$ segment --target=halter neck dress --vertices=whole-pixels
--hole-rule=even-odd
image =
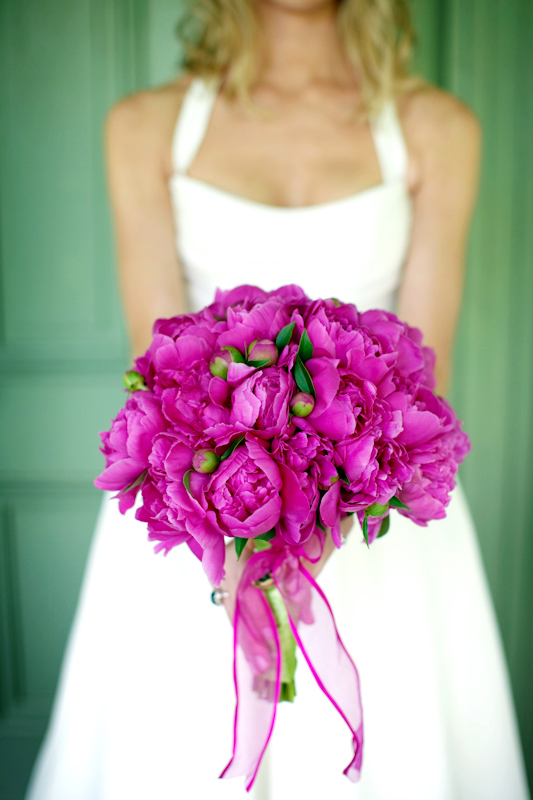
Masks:
[[[528,800],[528,793],[503,652],[467,506],[458,485],[446,517],[422,529],[397,515],[388,535],[367,550],[355,528],[344,547],[330,558],[319,578],[335,613],[339,631],[360,672],[365,721],[365,745],[361,783],[353,785],[342,774],[352,743],[345,724],[318,689],[302,657],[298,662],[296,702],[280,704],[274,734],[250,797],[254,800],[485,800]],[[143,523],[119,514],[116,502],[104,498],[49,730],[29,789],[28,800],[237,800],[246,796],[241,781],[216,780],[230,756],[234,705],[232,674],[232,631],[223,611],[209,603],[210,588],[199,564],[187,548],[176,548],[166,559],[153,554]],[[383,182],[348,198],[301,208],[275,207],[241,198],[186,174],[203,140],[217,94],[216,87],[195,79],[184,98],[173,141],[174,174],[169,184],[175,216],[178,248],[193,310],[212,302],[215,289],[253,283],[267,290],[289,283],[299,283],[311,297],[338,296],[362,308],[393,308],[409,243],[412,209],[406,182],[407,151],[394,102],[389,102],[371,126]]]
[[[200,308],[211,302],[215,287],[230,288],[242,284],[255,284],[268,291],[291,282],[300,284],[310,297],[335,296],[354,301],[361,308],[392,307],[409,241],[411,218],[411,204],[405,181],[407,151],[394,104],[389,102],[371,128],[383,182],[358,193],[335,201],[302,207],[278,207],[252,201],[227,192],[189,176],[187,172],[203,140],[216,96],[216,88],[194,80],[185,98],[173,141],[173,162],[175,171],[170,183],[175,212],[178,247],[193,307]]]

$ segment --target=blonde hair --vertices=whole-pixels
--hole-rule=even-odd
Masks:
[[[348,58],[360,79],[361,89],[361,115],[367,117],[375,116],[390,97],[424,83],[423,79],[410,73],[415,36],[407,0],[338,0],[337,23],[340,37]],[[188,5],[178,25],[178,34],[184,50],[184,67],[191,74],[208,79],[224,79],[224,90],[230,96],[238,96],[249,105],[258,59],[258,29],[253,0],[188,0]]]

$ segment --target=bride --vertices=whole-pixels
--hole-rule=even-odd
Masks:
[[[196,0],[185,23],[187,75],[171,84],[126,98],[111,111],[107,131],[109,179],[117,236],[122,294],[135,357],[148,348],[153,320],[211,303],[215,288],[247,283],[269,290],[288,283],[299,283],[311,297],[337,296],[362,308],[395,308],[401,318],[421,328],[437,355],[438,392],[447,390],[454,332],[460,304],[465,245],[476,191],[480,144],[479,126],[472,112],[454,97],[407,75],[412,33],[404,0]],[[353,786],[341,773],[350,756],[351,737],[302,664],[298,666],[296,703],[281,705],[275,733],[251,796],[257,800],[355,798],[374,800],[525,800],[528,796],[504,658],[467,506],[458,486],[446,517],[423,530],[397,515],[389,535],[366,551],[355,528],[341,551],[332,553],[319,576],[335,611],[339,630],[360,671],[365,721],[365,749],[361,783]],[[231,625],[209,600],[210,591],[200,565],[185,547],[156,557],[132,511],[122,518],[114,501],[105,496],[49,730],[29,789],[28,800],[186,800],[245,797],[241,781],[216,780],[231,755],[233,702]],[[226,567],[227,610],[230,616],[239,571],[229,546]]]

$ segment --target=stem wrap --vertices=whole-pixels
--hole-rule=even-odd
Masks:
[[[245,777],[247,792],[251,789],[274,728],[277,706],[282,684],[282,648],[276,616],[278,606],[271,607],[266,592],[254,586],[253,582],[270,573],[285,608],[292,633],[320,688],[344,719],[352,734],[354,757],[343,773],[354,782],[360,778],[363,744],[363,723],[358,672],[339,636],[331,609],[324,594],[314,579],[300,562],[307,554],[277,545],[270,549],[255,553],[244,569],[237,591],[234,624],[234,678],[237,698],[234,725],[234,741],[232,758],[220,778]]]

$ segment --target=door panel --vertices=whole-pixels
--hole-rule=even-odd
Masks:
[[[0,4],[0,371],[0,799],[13,800],[21,798],[48,716],[100,500],[92,481],[102,467],[98,436],[124,401],[120,377],[129,360],[114,276],[114,261],[102,157],[102,131],[105,113],[115,99],[147,81],[142,65],[147,49],[146,4],[128,0],[7,0]]]

